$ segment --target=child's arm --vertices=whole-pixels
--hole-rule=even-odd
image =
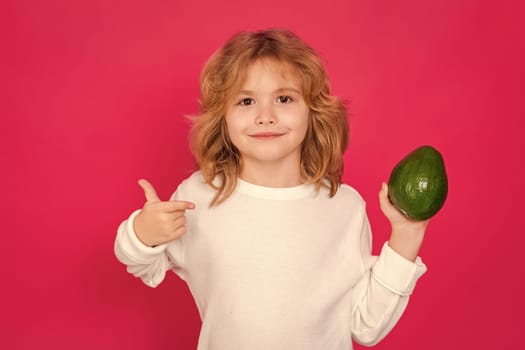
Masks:
[[[186,209],[190,209],[194,207],[192,203],[174,200],[167,202],[160,201],[152,185],[144,179],[138,182],[143,189],[146,197],[146,202],[142,210],[137,210],[119,226],[114,248],[117,259],[127,266],[128,272],[141,279],[149,286],[154,287],[161,283],[164,278],[166,271],[174,267],[174,263],[166,253],[167,243],[172,242],[172,253],[181,249],[181,243],[177,239],[186,232],[184,214]]]
[[[407,219],[390,204],[387,194],[387,189],[384,184],[379,195],[381,208],[391,223],[392,227],[392,233],[389,241],[383,245],[381,252],[377,257],[371,255],[371,235],[366,214],[362,214],[364,222],[361,234],[361,252],[363,259],[364,274],[360,281],[354,286],[353,294],[352,327],[352,338],[363,345],[374,345],[386,336],[399,320],[408,304],[409,298],[419,277],[426,272],[426,267],[417,255],[419,251],[428,222],[414,222]]]
[[[352,338],[359,343],[368,346],[375,345],[388,334],[400,319],[409,302],[409,298],[417,281],[426,271],[426,267],[418,257],[415,262],[411,262],[398,254],[385,243],[378,258],[370,256],[367,263],[368,268],[362,278],[354,287],[352,297],[353,301],[352,320]]]

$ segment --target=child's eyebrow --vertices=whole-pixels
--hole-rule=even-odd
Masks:
[[[301,94],[303,93],[295,88],[289,87],[283,87],[285,88],[280,88],[274,91],[273,93],[288,93],[292,92],[297,94]],[[255,92],[250,90],[242,90],[238,92],[238,94],[251,95],[255,94]]]
[[[281,88],[276,90],[275,93],[282,93],[291,92],[299,94],[302,92],[294,88],[290,87],[284,87],[286,88]]]

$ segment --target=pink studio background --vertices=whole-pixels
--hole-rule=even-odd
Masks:
[[[118,224],[143,203],[144,198],[136,182],[141,176],[150,179],[165,199],[192,170],[192,159],[187,146],[188,124],[182,116],[197,112],[198,74],[207,57],[236,31],[277,26],[291,28],[325,55],[334,93],[350,101],[352,137],[346,157],[345,180],[357,188],[366,199],[374,233],[374,253],[388,237],[387,221],[380,213],[376,196],[382,180],[386,180],[394,163],[420,144],[432,144],[444,154],[450,180],[450,194],[444,209],[432,220],[421,254],[429,267],[399,325],[376,349],[515,349],[525,346],[521,331],[524,308],[522,273],[524,171],[522,166],[524,61],[523,6],[517,1],[324,1],[309,5],[302,1],[228,2],[139,0],[123,1],[7,0],[2,11],[2,157],[4,197],[1,202],[3,233],[0,347],[6,349],[195,349],[200,321],[186,285],[171,273],[158,289],[150,289],[127,273],[113,255],[113,242]]]

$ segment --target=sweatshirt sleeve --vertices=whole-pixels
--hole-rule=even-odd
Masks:
[[[167,247],[169,243],[151,247],[144,245],[138,238],[134,230],[133,225],[134,220],[141,210],[135,210],[129,217],[129,218],[121,223],[118,228],[114,246],[114,251],[117,258],[120,262],[127,266],[127,271],[136,277],[140,278],[145,284],[151,287],[157,287],[163,280],[167,271],[175,266],[167,253]]]
[[[352,298],[352,336],[355,341],[363,345],[370,346],[375,345],[388,334],[400,318],[408,304],[410,294],[413,292],[417,280],[428,270],[419,256],[414,263],[395,252],[385,241],[379,256],[371,256],[371,235],[370,226],[365,212],[364,215],[361,236],[361,254],[363,261],[364,275],[354,287]]]

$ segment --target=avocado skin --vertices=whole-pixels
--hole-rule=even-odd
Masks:
[[[435,215],[443,206],[447,197],[448,191],[448,180],[442,155],[432,146],[425,145],[417,148],[404,157],[393,169],[390,176],[388,186],[388,195],[390,200],[395,207],[412,220],[420,221],[428,219]]]

